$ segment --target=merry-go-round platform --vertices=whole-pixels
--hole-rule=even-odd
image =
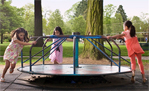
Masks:
[[[106,38],[106,37],[98,35],[91,36],[81,35],[61,35],[59,36],[52,35],[48,36],[45,36],[37,37],[36,41],[40,39],[41,38],[59,38],[59,40],[55,41],[56,45],[47,52],[46,51],[46,54],[44,50],[54,44],[54,43],[51,44],[45,48],[45,43],[44,42],[43,49],[34,55],[31,54],[33,45],[30,48],[29,57],[28,59],[24,61],[23,58],[23,52],[21,52],[21,67],[20,67],[17,69],[18,71],[27,73],[31,74],[46,75],[52,75],[69,76],[79,76],[102,75],[118,74],[131,72],[131,68],[127,66],[122,66],[121,63],[121,59],[122,59],[130,64],[130,62],[125,59],[121,57],[121,52],[119,47],[113,39],[110,40],[117,46],[117,47],[119,51],[119,54],[116,54],[113,50],[111,43]],[[78,61],[78,44],[79,38],[84,38],[87,40],[95,47],[111,62],[109,65],[91,64],[79,64]],[[44,62],[56,49],[58,47],[67,39],[65,38],[69,38],[73,39],[73,44],[74,42],[73,49],[73,64],[45,64]],[[105,39],[109,45],[110,45],[111,49],[109,49],[101,44],[95,40],[93,39]],[[95,42],[99,44],[101,46],[108,50],[111,54],[110,56],[105,53],[99,48],[94,44]],[[35,62],[32,62],[32,58],[42,52],[42,56]],[[118,56],[118,62],[115,62],[112,57],[114,55]],[[23,66],[23,62],[24,63],[29,60],[29,65],[27,66]],[[43,60],[43,64],[36,64],[39,60]],[[46,57],[44,56],[48,54],[50,54]]]
[[[105,75],[125,73],[131,72],[131,69],[129,67],[125,66],[121,66],[121,70],[119,73],[119,68],[117,66],[103,65],[88,65],[90,64],[86,65],[88,64],[84,65],[80,65],[78,66],[80,67],[76,68],[76,72],[74,73],[73,65],[68,64],[56,65],[51,64],[45,65],[47,64],[43,65],[42,64],[40,65],[36,65],[32,66],[32,70],[34,71],[30,72],[29,69],[30,69],[29,66],[23,66],[25,67],[21,68],[22,67],[18,68],[19,71],[27,73],[42,75],[53,75],[68,76],[90,76],[95,75],[93,76],[98,75]]]

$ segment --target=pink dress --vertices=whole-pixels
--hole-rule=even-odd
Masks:
[[[137,36],[133,37],[130,36],[130,31],[128,30],[121,33],[125,34],[124,38],[125,38],[126,47],[128,52],[128,56],[130,57],[131,55],[135,53],[139,53],[143,54],[144,52],[140,45],[138,41]]]
[[[13,42],[18,39],[15,37],[13,38],[12,39],[10,43],[7,47],[4,54],[3,59],[5,60],[9,60],[11,63],[14,62],[16,63],[18,61],[18,57],[23,47],[24,46],[18,43]]]
[[[63,48],[62,45],[59,46],[59,49],[60,51],[57,50],[54,51],[54,50],[56,47],[55,48],[51,50],[51,52],[50,53],[52,53],[51,55],[49,56],[49,59],[51,59],[51,62],[54,62],[56,60],[58,63],[62,63],[63,60]],[[55,44],[53,44],[51,48],[53,48],[56,44],[58,44],[58,42],[60,42],[61,40],[58,41],[58,42],[55,43]],[[55,39],[53,39],[53,42],[57,41],[59,38],[55,38]],[[54,51],[54,52],[53,51]],[[53,52],[53,53],[52,53]]]

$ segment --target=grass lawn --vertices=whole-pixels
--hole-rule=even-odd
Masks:
[[[73,42],[64,42],[63,45],[63,57],[73,57]],[[2,44],[0,44],[0,57],[1,55],[2,57],[6,48],[9,44],[9,42],[5,42]],[[125,45],[119,45],[119,46],[121,50],[121,55],[124,56],[129,56],[127,54],[127,50]],[[30,45],[28,46],[24,46],[23,51],[23,56],[29,56]],[[43,47],[33,47],[32,51],[32,55],[33,55],[43,49],[41,48]],[[83,51],[83,48],[84,44],[83,43],[79,43],[79,53],[80,55]],[[113,47],[114,52],[118,54],[118,52],[119,52],[117,47],[114,45],[112,45]],[[141,56],[149,56],[149,51],[145,51],[145,53]],[[111,51],[110,53],[109,51],[105,49],[106,53],[109,55],[111,55]],[[49,51],[51,47],[48,48],[44,51],[45,53]],[[110,49],[110,46],[107,44],[104,45],[104,46]],[[2,62],[4,62],[2,60],[4,59],[1,57],[0,60],[0,65],[1,63]],[[51,42],[49,42],[45,45],[47,46],[51,44]],[[35,56],[41,56],[42,54],[42,52],[37,55]],[[46,56],[47,56],[50,54],[48,53]]]
[[[64,42],[63,45],[63,57],[73,57],[73,42]],[[10,42],[4,42],[4,44],[0,44],[0,56],[3,56],[5,50],[9,43]],[[125,45],[119,45],[119,46],[121,50],[121,55],[124,56],[129,56],[127,54],[127,50]],[[25,56],[29,56],[30,45],[28,46],[24,46],[23,51],[23,55]],[[32,55],[40,51],[41,49],[42,51],[42,47],[33,47],[32,50]],[[79,53],[80,55],[83,51],[83,48],[84,44],[83,43],[79,43]],[[113,46],[113,51],[118,54],[119,50],[118,49],[114,44]],[[141,56],[149,56],[149,51],[145,51],[145,53]],[[110,46],[107,44],[105,44],[105,48],[106,47],[110,49]],[[50,47],[46,49],[45,52],[45,53],[50,50],[51,47]],[[111,52],[109,52],[109,51],[105,49],[106,52],[109,56]],[[51,44],[51,42],[49,42],[46,44],[47,46]],[[40,56],[43,54],[41,53],[36,56]]]

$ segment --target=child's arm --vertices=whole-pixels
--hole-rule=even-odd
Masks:
[[[108,40],[110,38],[124,38],[122,37],[126,35],[124,34],[118,34],[120,35],[108,36],[107,35]]]
[[[18,43],[22,45],[30,45],[38,43],[35,41],[34,41],[31,43],[29,43],[23,42],[19,40],[16,40],[13,42]]]
[[[73,39],[68,38],[65,40],[69,41],[73,41]]]
[[[48,38],[44,41],[47,42],[53,40],[50,38]]]

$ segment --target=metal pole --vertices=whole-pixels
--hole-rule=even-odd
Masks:
[[[73,58],[74,70],[74,74],[76,74],[76,68],[78,68],[78,44],[79,38],[78,38],[75,36],[73,38],[74,45],[73,50]],[[73,32],[73,35],[79,35],[81,34],[78,32]]]
[[[31,49],[30,52],[30,56],[29,54],[30,60],[30,73],[32,70],[32,62],[31,58],[32,60],[31,55]],[[32,44],[31,48],[33,46]]]
[[[23,68],[23,50],[21,50],[21,68]]]
[[[75,61],[76,62],[75,58],[76,56],[76,52],[75,54],[76,50],[75,52],[76,48],[75,50],[76,46],[76,41],[75,43],[76,39],[76,36],[74,36],[73,39],[73,44],[74,42],[73,49],[73,62],[74,74],[76,74],[76,65]]]
[[[75,67],[79,68],[77,67],[79,67],[78,64],[78,44],[79,38],[76,38],[75,41]]]
[[[119,50],[119,73],[121,69],[120,70],[121,64],[121,52]]]
[[[43,66],[44,64],[44,46],[42,51],[43,61]]]

